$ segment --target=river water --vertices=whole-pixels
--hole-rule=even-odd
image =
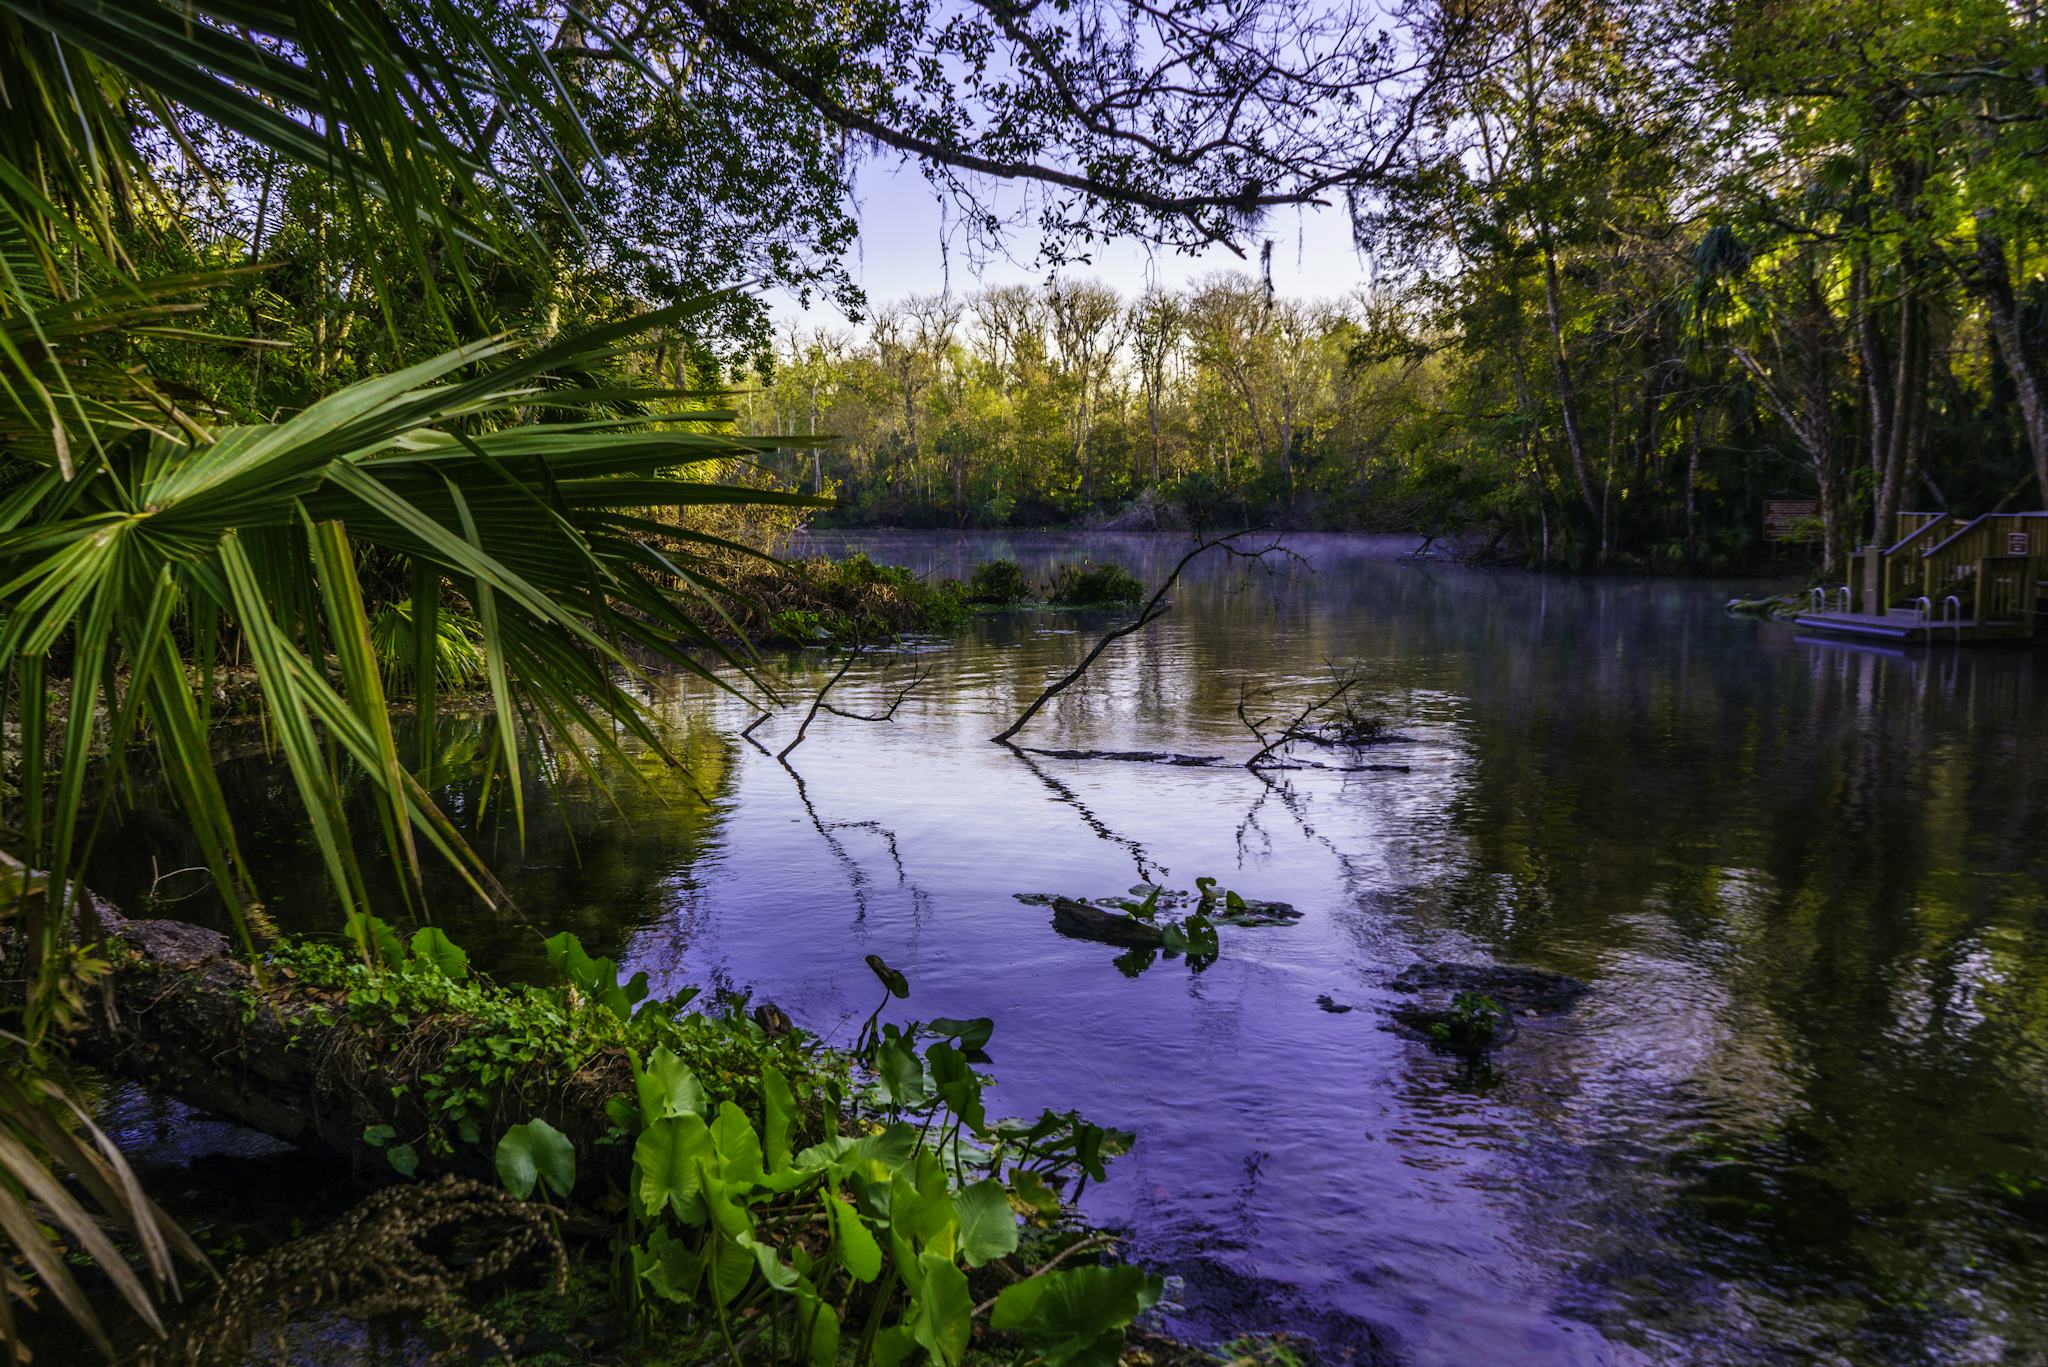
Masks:
[[[2048,1363],[2048,655],[2025,650],[1896,654],[1803,641],[1791,627],[1726,617],[1721,603],[1748,584],[1532,576],[1402,559],[1413,539],[1300,536],[1276,573],[1209,558],[1188,574],[1163,621],[1116,646],[1020,738],[1043,748],[1143,749],[1229,756],[1212,769],[1018,755],[986,741],[1116,618],[1098,612],[991,615],[954,640],[912,641],[855,667],[834,700],[868,712],[920,669],[932,671],[887,724],[820,716],[787,768],[737,738],[753,708],[696,680],[654,690],[686,766],[605,796],[573,769],[562,784],[568,832],[536,793],[523,850],[505,829],[486,837],[527,920],[479,917],[448,892],[437,917],[480,961],[507,975],[538,970],[538,932],[567,927],[673,990],[689,983],[752,992],[829,1038],[848,1039],[879,993],[862,956],[877,953],[909,975],[914,1015],[992,1015],[996,1110],[1074,1107],[1139,1139],[1085,1200],[1092,1219],[1129,1229],[1134,1253],[1175,1276],[1173,1326],[1203,1339],[1263,1328],[1302,1331],[1335,1359],[1418,1363]],[[1202,877],[1306,911],[1297,925],[1223,930],[1221,958],[1201,973],[1167,960],[1132,978],[1106,947],[1065,938],[1016,893],[1113,894],[1145,880],[1185,889]],[[1387,1029],[1398,971],[1431,959],[1532,965],[1581,977],[1592,989],[1571,1014],[1531,1023],[1481,1070]],[[1403,736],[1369,757],[1406,770],[1249,772],[1238,702],[1291,712],[1339,669],[1360,675],[1359,695]],[[811,544],[952,575],[999,554],[1040,568],[1090,554],[1160,576],[1185,547],[1169,537],[818,535]],[[229,772],[271,908],[288,926],[332,928],[310,852],[275,769],[250,757]],[[143,810],[104,859],[103,887],[128,899],[184,857],[170,817]],[[769,658],[768,671],[799,699],[837,665],[817,652]],[[795,704],[755,732],[771,752],[795,734]]]

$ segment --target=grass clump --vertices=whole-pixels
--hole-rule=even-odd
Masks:
[[[780,562],[756,560],[740,564],[728,578],[734,592],[721,600],[732,622],[706,623],[718,631],[732,631],[761,643],[805,645],[836,641],[879,640],[908,633],[954,631],[973,618],[973,609],[961,586],[951,581],[930,582],[903,566],[880,564],[861,551],[841,560],[817,557]]]
[[[1007,559],[997,559],[977,564],[967,582],[965,597],[970,603],[996,607],[1013,606],[1026,600],[1030,591],[1029,579],[1019,562]]]
[[[1064,606],[1075,607],[1098,606],[1136,602],[1144,596],[1146,586],[1134,575],[1115,563],[1084,561],[1079,565],[1062,565],[1055,571],[1048,585],[1048,601]]]
[[[1512,1015],[1506,1007],[1492,997],[1480,993],[1467,991],[1459,993],[1444,1012],[1427,1027],[1433,1043],[1451,1051],[1464,1054],[1478,1054],[1502,1042],[1512,1026]]]

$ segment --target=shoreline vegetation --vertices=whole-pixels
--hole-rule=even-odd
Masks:
[[[565,933],[547,941],[551,982],[503,985],[472,969],[463,950],[430,926],[406,939],[374,917],[351,928],[356,941],[284,939],[248,961],[220,933],[167,919],[131,920],[88,893],[79,926],[101,957],[92,977],[101,1008],[80,1025],[75,1054],[88,1064],[349,1165],[368,1196],[337,1224],[248,1253],[192,1293],[141,1357],[159,1363],[238,1361],[288,1324],[333,1317],[394,1322],[437,1352],[467,1351],[537,1363],[890,1362],[921,1350],[940,1363],[1154,1364],[1158,1367],[1295,1367],[1314,1358],[1282,1336],[1235,1339],[1212,1350],[1171,1340],[1140,1318],[1161,1297],[1160,1279],[1117,1258],[1118,1237],[1078,1221],[1072,1203],[1134,1139],[1067,1111],[1019,1121],[991,1117],[982,1103],[994,1020],[883,1021],[912,984],[870,955],[880,1001],[852,1043],[827,1044],[773,1005],[728,993],[700,1002],[694,989],[661,1001]],[[15,897],[44,897],[48,880],[8,864]],[[19,954],[18,937],[0,936],[0,961]]]

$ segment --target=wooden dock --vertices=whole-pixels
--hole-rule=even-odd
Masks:
[[[2048,635],[2048,513],[2001,513],[1966,520],[1944,513],[1901,513],[1894,544],[1859,552],[1849,582],[1832,590],[1814,589],[1811,609],[1793,619],[1802,627],[1835,635],[1904,644],[1969,644],[2020,641]]]

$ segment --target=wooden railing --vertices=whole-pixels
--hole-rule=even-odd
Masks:
[[[1985,561],[2019,561],[2023,567],[2038,559],[2048,563],[2048,513],[2004,513],[1979,516],[1920,553],[1922,592],[1934,597],[1967,585],[1974,592],[1962,595],[1968,600],[1974,596],[1980,611],[1990,606],[1979,582]],[[2018,605],[2004,615],[2009,618],[2031,609],[2031,603]],[[1976,620],[1991,620],[1979,615]]]
[[[1981,623],[2027,620],[2034,609],[2036,571],[2034,558],[2026,555],[1985,556],[1977,562],[1973,575],[1975,595],[1974,620]]]
[[[1898,538],[1891,546],[1868,553],[1877,561],[1865,578],[1862,610],[1880,613],[1888,609],[1955,600],[1974,622],[2032,621],[2039,597],[2048,589],[2048,513],[1994,513],[1963,521],[1941,513],[1900,513],[1895,524]]]
[[[1899,513],[1896,521],[1898,540],[1882,552],[1882,578],[1879,586],[1880,602],[1871,605],[1871,610],[1881,611],[1885,608],[1910,605],[1912,601],[1930,592],[1930,586],[1925,582],[1920,552],[1939,539],[1942,529],[1953,525],[1955,520],[1945,513]]]

